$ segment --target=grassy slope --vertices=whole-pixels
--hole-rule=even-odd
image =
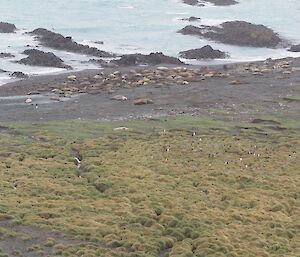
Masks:
[[[129,131],[116,131],[112,129],[125,124],[86,122],[66,122],[29,125],[23,124],[9,124],[14,131],[2,130],[0,156],[1,191],[0,202],[0,220],[10,219],[12,223],[38,226],[66,232],[70,237],[83,241],[81,245],[64,246],[55,242],[51,245],[58,256],[200,256],[299,256],[300,248],[300,192],[300,145],[299,126],[297,122],[276,123],[248,124],[248,129],[237,129],[235,125],[213,120],[182,117],[155,121],[138,121],[126,123]],[[76,148],[83,156],[84,173],[79,177],[70,148]],[[3,228],[0,233],[3,240],[9,236]],[[42,253],[44,244],[35,247]]]

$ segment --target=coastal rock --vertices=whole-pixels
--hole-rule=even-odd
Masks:
[[[112,62],[108,62],[102,59],[96,59],[92,58],[94,59],[90,59],[88,62],[96,64],[100,66],[101,67],[110,68],[114,68],[118,66],[116,64]]]
[[[226,6],[238,4],[239,3],[235,0],[206,0],[204,1],[209,2],[217,6]]]
[[[189,25],[179,31],[179,33],[186,35],[194,35],[227,44],[242,46],[263,47],[275,48],[277,46],[282,43],[282,39],[272,30],[263,25],[259,25],[253,24],[243,21],[231,21],[223,23],[219,26],[204,26],[198,27]]]
[[[114,63],[120,66],[126,66],[147,65],[155,65],[164,64],[179,65],[183,65],[184,63],[177,58],[164,55],[164,54],[160,52],[158,53],[150,53],[149,55],[137,54],[131,54],[122,56],[121,59],[112,61]]]
[[[296,45],[290,46],[292,47],[288,50],[291,52],[300,52],[300,44]]]
[[[15,57],[13,54],[9,53],[0,53],[0,58],[11,58]]]
[[[198,49],[193,49],[185,51],[180,52],[180,56],[183,58],[190,59],[195,59],[199,60],[204,59],[221,59],[226,57],[226,53],[219,50],[215,50],[209,45],[207,45],[203,47]]]
[[[65,37],[62,35],[42,28],[38,28],[31,32],[30,34],[35,35],[36,37],[43,46],[51,48],[58,50],[66,51],[75,53],[89,55],[99,57],[114,57],[113,53],[109,53],[101,50],[95,47],[91,47],[87,45],[80,44],[74,41],[73,41],[71,37]]]
[[[183,0],[183,3],[193,6],[204,6],[203,2],[208,2],[213,4],[217,6],[225,6],[237,4],[238,2],[234,0],[202,0],[204,1],[196,0]]]
[[[10,23],[2,22],[0,22],[0,33],[14,33],[16,30],[17,29],[15,25]]]
[[[26,74],[22,72],[16,71],[17,72],[13,72],[10,76],[18,78],[24,78],[22,79],[27,78],[30,77]]]
[[[54,54],[50,52],[47,53],[36,49],[28,49],[23,52],[23,54],[25,54],[29,56],[26,58],[21,59],[18,63],[28,65],[37,66],[52,67],[70,69],[71,67],[63,63],[63,60],[58,57]]]
[[[202,19],[194,16],[192,16],[188,18],[184,18],[180,20],[192,22],[200,21]]]

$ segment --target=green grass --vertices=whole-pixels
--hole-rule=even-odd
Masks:
[[[292,95],[285,97],[284,100],[288,101],[292,101],[290,102],[295,101],[297,102],[300,101],[300,96],[298,95]]]
[[[0,152],[1,195],[0,220],[12,219],[14,225],[21,224],[43,227],[66,233],[70,238],[77,238],[82,244],[73,245],[59,244],[52,238],[39,245],[33,244],[29,250],[37,251],[46,246],[52,247],[58,256],[136,256],[208,257],[217,256],[298,256],[300,248],[300,174],[299,166],[300,148],[299,122],[275,118],[286,130],[276,131],[267,124],[240,124],[208,119],[184,116],[156,120],[102,123],[89,121],[39,123],[35,124],[6,124],[18,132],[13,134],[0,134],[1,147]],[[83,157],[84,172],[79,177],[70,149],[75,147]],[[127,131],[114,131],[119,126],[129,127]]]

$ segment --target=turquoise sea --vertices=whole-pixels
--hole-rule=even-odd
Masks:
[[[269,57],[276,58],[288,56],[300,56],[300,54],[293,54],[284,49],[274,49],[239,47],[220,44],[189,36],[185,36],[175,33],[189,23],[180,19],[192,16],[200,17],[202,21],[193,24],[219,24],[225,21],[234,20],[243,20],[254,23],[263,24],[271,28],[292,43],[300,43],[300,0],[240,0],[238,5],[222,7],[208,5],[204,7],[192,7],[175,0],[43,0],[0,0],[0,21],[13,22],[20,30],[15,34],[8,35],[0,33],[0,52],[9,52],[15,54],[17,58],[0,60],[0,69],[12,71],[18,70],[32,74],[50,73],[60,71],[56,69],[29,67],[11,62],[22,57],[21,53],[28,44],[35,44],[33,38],[23,33],[39,27],[47,28],[63,34],[72,36],[77,41],[96,46],[102,49],[119,53],[124,53],[161,51],[166,54],[176,56],[179,51],[201,47],[208,44],[229,53],[231,57],[227,62],[258,60],[265,59]],[[54,52],[77,69],[95,68],[91,65],[81,63],[89,58],[68,53]],[[7,77],[0,75],[0,83],[6,82]],[[103,41],[104,45],[95,45],[93,41]],[[205,64],[212,64],[223,61],[215,60]]]

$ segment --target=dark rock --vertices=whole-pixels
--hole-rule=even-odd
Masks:
[[[193,49],[185,51],[180,52],[180,56],[187,59],[199,59],[197,60],[204,59],[222,59],[226,57],[226,53],[219,50],[215,50],[209,45],[207,45],[203,47],[198,49]]]
[[[30,77],[26,74],[22,72],[16,71],[17,72],[13,72],[11,75],[12,77],[21,78],[26,78]]]
[[[235,0],[206,0],[204,1],[209,2],[217,6],[225,6],[238,4],[239,3]]]
[[[241,46],[264,47],[274,48],[284,41],[272,30],[263,25],[257,25],[242,21],[231,21],[220,24],[222,26],[204,26],[198,27],[190,25],[185,27],[178,32],[185,35],[195,35],[206,38],[223,43]]]
[[[8,23],[4,22],[0,22],[0,33],[14,33],[16,30],[17,29],[15,25],[13,24]]]
[[[199,0],[183,0],[183,3],[193,6],[203,6],[205,5],[201,4]]]
[[[63,63],[63,60],[58,57],[54,54],[50,52],[47,53],[36,49],[28,49],[23,52],[23,54],[25,54],[29,56],[26,58],[21,59],[18,63],[28,65],[37,66],[52,67],[70,69],[71,67]]]
[[[62,35],[42,28],[38,28],[31,32],[32,35],[35,35],[40,42],[43,46],[59,50],[71,52],[81,54],[89,55],[99,57],[114,57],[114,54],[99,50],[99,49],[94,47],[90,47],[90,46],[77,43],[73,41],[71,37],[65,37]]]
[[[225,6],[237,4],[238,2],[234,0],[205,0],[201,1],[197,0],[183,0],[183,3],[193,6],[204,6],[203,2],[208,2],[213,4],[217,6]]]
[[[116,64],[112,62],[108,62],[102,59],[91,59],[87,62],[93,63],[100,66],[100,67],[111,68],[116,68],[117,66]]]
[[[9,53],[0,53],[0,58],[10,58],[15,57],[15,56]]]
[[[181,19],[184,21],[195,22],[195,21],[199,21],[202,19],[194,16],[190,16],[192,17],[186,18]]]
[[[103,45],[105,43],[102,41],[94,41],[95,44],[98,44]]]
[[[177,58],[167,56],[162,53],[150,53],[149,55],[137,54],[131,54],[122,56],[121,59],[112,61],[114,63],[120,66],[127,66],[146,65],[154,65],[163,64],[180,65],[185,64]]]
[[[290,50],[289,48],[289,51],[294,52],[300,52],[300,44],[296,45],[291,46]]]

